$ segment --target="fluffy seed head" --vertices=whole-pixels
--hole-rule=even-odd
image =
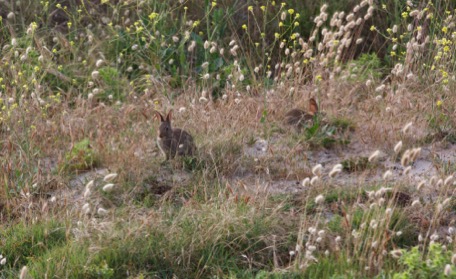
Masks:
[[[448,277],[449,276],[450,276],[452,272],[452,268],[450,264],[446,264],[444,270],[444,275]]]
[[[387,180],[391,178],[392,176],[392,172],[389,170],[388,170],[384,173],[383,178],[385,180]]]
[[[444,185],[446,186],[450,184],[453,180],[454,179],[453,175],[449,175],[444,181]]]
[[[339,173],[343,170],[339,169],[334,169],[334,168],[330,171],[329,176],[329,177],[333,178]]]
[[[10,12],[9,14],[8,12],[7,19],[12,20],[16,17],[15,16],[14,12]]]
[[[97,210],[98,215],[103,216],[107,214],[108,212],[109,211],[101,207]]]
[[[401,159],[401,165],[405,167],[406,166],[410,163],[410,150],[406,150],[403,155]]]
[[[412,202],[412,207],[419,206],[421,205],[420,201],[417,199]]]
[[[305,187],[309,186],[310,182],[310,178],[308,177],[306,178],[302,181],[302,186]]]
[[[403,170],[403,174],[404,176],[408,176],[410,174],[411,170],[411,168],[413,167],[409,166],[407,167]]]
[[[99,76],[99,72],[97,71],[93,71],[91,74],[92,79],[97,79]]]
[[[381,151],[377,150],[373,152],[368,159],[369,162],[373,162],[377,160],[380,154],[380,152]]]
[[[89,214],[90,212],[90,207],[89,203],[85,203],[82,207],[82,212],[85,214]]]
[[[321,164],[319,164],[315,165],[312,169],[312,173],[317,176],[321,176],[321,174],[323,167]]]
[[[319,177],[318,176],[314,176],[314,178],[313,176],[310,182],[310,183],[312,186],[316,185],[319,180]]]
[[[394,148],[394,152],[397,154],[398,153],[401,151],[403,145],[402,141],[401,141],[397,142],[397,143]]]
[[[397,249],[395,250],[394,250],[390,252],[393,258],[398,259],[402,256],[402,250]]]
[[[413,122],[411,122],[407,123],[403,128],[402,131],[405,135],[407,133],[413,124]]]
[[[318,204],[322,204],[324,201],[324,196],[322,195],[318,195],[315,199],[315,203]]]
[[[102,59],[100,59],[96,61],[96,67],[98,68],[102,66],[104,62]]]
[[[106,175],[103,180],[103,181],[107,182],[111,182],[112,181],[117,177],[117,173],[112,173],[107,175]]]
[[[111,192],[113,190],[114,186],[114,184],[110,183],[108,184],[107,184],[102,188],[104,192]]]
[[[28,278],[28,270],[27,266],[23,266],[20,273],[19,279],[24,279]]]

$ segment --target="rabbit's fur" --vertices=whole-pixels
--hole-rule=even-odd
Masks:
[[[157,112],[156,113],[161,122],[158,130],[157,141],[159,148],[166,158],[168,160],[175,157],[176,155],[181,156],[192,156],[194,153],[196,148],[194,143],[193,138],[187,131],[177,128],[172,129],[171,122],[171,112],[170,110],[165,119],[161,113]]]
[[[299,109],[293,109],[287,112],[284,118],[284,123],[288,125],[297,126],[295,127],[300,127],[308,123],[313,121],[314,116],[319,112],[319,109],[317,104],[314,98],[310,98],[309,103],[309,107],[308,111],[306,111]]]

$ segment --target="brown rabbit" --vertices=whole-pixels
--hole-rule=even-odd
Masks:
[[[309,108],[307,112],[303,110],[299,109],[293,109],[287,112],[284,118],[284,123],[288,125],[296,126],[297,127],[301,127],[307,123],[308,123],[313,121],[313,117],[319,112],[319,109],[317,104],[314,98],[310,98],[309,103]]]
[[[165,118],[160,112],[156,111],[157,117],[159,117],[161,122],[158,132],[157,139],[158,145],[160,149],[165,156],[167,160],[176,156],[176,154],[179,156],[192,156],[196,148],[192,137],[189,133],[184,130],[177,128],[172,129],[171,123],[171,119],[172,113],[170,110]]]

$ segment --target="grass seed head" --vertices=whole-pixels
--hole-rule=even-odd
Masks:
[[[401,151],[403,145],[402,141],[401,141],[397,142],[397,143],[394,148],[394,152],[397,154],[398,153]]]
[[[106,175],[103,180],[105,182],[110,182],[112,181],[118,176],[117,173],[113,173]]]
[[[324,201],[324,196],[322,195],[318,195],[315,199],[315,203],[318,204],[322,204]]]
[[[448,277],[450,276],[452,272],[452,268],[450,264],[446,264],[444,270],[444,275]]]
[[[404,127],[403,126],[402,133],[405,134],[409,131],[413,124],[413,122],[411,122],[407,123]]]
[[[23,266],[20,273],[19,279],[27,279],[28,277],[28,270],[27,266]]]
[[[395,250],[394,250],[390,252],[393,258],[398,259],[402,256],[403,252],[401,251],[403,250],[397,249]]]
[[[380,154],[380,152],[381,151],[377,150],[375,151],[369,156],[368,161],[371,162],[375,162],[378,158]]]
[[[113,190],[114,186],[114,184],[110,183],[108,184],[107,184],[101,189],[105,192],[111,192]]]
[[[318,164],[312,168],[312,173],[316,176],[321,176],[323,167],[321,164]]]

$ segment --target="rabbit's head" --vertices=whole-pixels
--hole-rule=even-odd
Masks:
[[[161,138],[165,139],[166,138],[172,138],[172,134],[171,119],[171,115],[172,115],[171,111],[169,111],[166,117],[166,118],[160,113],[158,111],[156,112],[157,118],[159,118],[161,123],[160,124],[158,131],[158,137]]]

